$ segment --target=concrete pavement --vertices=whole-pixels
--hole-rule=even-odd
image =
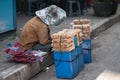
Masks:
[[[14,62],[10,62],[6,61],[5,56],[7,55],[4,52],[5,48],[6,50],[5,44],[8,43],[13,43],[13,44],[17,41],[18,41],[19,34],[22,29],[22,28],[26,21],[30,19],[32,17],[28,17],[24,15],[20,15],[17,17],[18,21],[17,21],[18,23],[16,35],[15,33],[14,35],[7,38],[5,39],[7,40],[0,41],[0,80],[27,80],[34,75],[40,71],[39,66],[40,68],[40,64],[39,63],[29,64],[18,63]],[[51,31],[52,31],[51,34],[59,31],[60,30],[67,28],[70,28],[70,22],[75,19],[79,19],[86,18],[91,19],[91,22],[93,33],[92,32],[93,37],[94,37],[104,30],[109,27],[113,24],[117,22],[120,18],[120,7],[119,7],[117,12],[118,13],[110,17],[104,17],[106,18],[98,17],[94,16],[94,14],[92,8],[88,9],[88,12],[85,13],[84,16],[79,17],[75,17],[67,18],[63,23],[56,27],[57,26],[50,27]],[[23,75],[26,74],[28,75]],[[98,45],[97,43],[96,45]],[[35,66],[37,67],[34,67]]]
[[[99,35],[97,39],[94,39],[92,40],[93,46],[92,54],[93,58],[93,62],[90,64],[85,65],[85,69],[74,79],[72,80],[95,80],[97,76],[105,70],[108,70],[120,73],[120,21],[114,25],[110,28]],[[53,66],[51,66],[49,70],[43,71],[36,76],[31,79],[32,80],[63,80],[61,79],[57,79],[55,76],[55,67]],[[70,80],[68,79],[62,79],[65,80]]]

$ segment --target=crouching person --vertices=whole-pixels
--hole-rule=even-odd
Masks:
[[[50,31],[49,26],[51,26],[55,25],[55,26],[61,23],[66,17],[66,12],[60,8],[54,5],[52,5],[46,8],[35,12],[36,16],[29,20],[24,26],[22,31],[20,35],[20,39],[19,43],[24,47],[27,49],[37,50],[41,50],[42,51],[47,52],[51,51],[52,47],[51,46],[51,42]]]

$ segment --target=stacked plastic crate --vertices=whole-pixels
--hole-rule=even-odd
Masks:
[[[73,78],[79,74],[79,72],[83,70],[84,66],[84,57],[82,53],[82,46],[81,44],[82,40],[81,38],[82,34],[81,30],[77,29],[65,29],[61,31],[59,31],[59,32],[52,35],[52,45],[55,51],[54,52],[54,58],[56,73],[56,77],[59,78],[68,78],[72,79]]]
[[[91,34],[90,25],[90,21],[91,20],[87,19],[76,20],[78,19],[74,20],[73,21],[71,24],[71,26],[75,29],[80,29],[81,30],[83,34],[82,39],[83,39],[82,46],[82,51],[84,55],[84,63],[91,63],[92,62],[92,58],[91,49],[92,49],[91,42]]]

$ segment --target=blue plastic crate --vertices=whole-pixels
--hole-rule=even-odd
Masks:
[[[70,61],[63,61],[55,60],[55,63],[56,75],[57,78],[70,79],[72,79],[77,76],[78,72],[78,58],[74,59],[76,60]]]
[[[92,47],[91,43],[91,39],[84,39],[82,44],[82,48],[85,49],[91,49]]]
[[[76,49],[70,52],[63,52],[55,51],[54,53],[54,57],[56,72],[56,77],[59,78],[67,78],[71,79],[75,77],[76,75],[77,77],[77,74],[81,71],[83,70],[79,68],[83,68],[82,65],[83,67],[84,63],[83,61],[85,61],[81,59],[83,59],[83,54],[79,52],[78,52],[77,48],[78,49],[77,47]]]
[[[84,57],[83,53],[79,55],[78,60],[78,73],[82,71],[84,68]]]
[[[78,46],[77,47],[77,53],[80,53],[78,54],[82,53],[82,45]]]
[[[91,51],[92,47],[91,44],[91,40],[89,39],[85,39],[87,40],[83,40],[82,47],[83,51],[82,49],[84,56],[84,63],[91,63],[92,61],[92,55]]]
[[[93,62],[92,61],[92,57],[91,50],[83,50],[84,58],[84,62],[85,64]]]
[[[75,49],[70,52],[64,52],[58,51],[54,51],[54,59],[56,60],[60,60],[71,61],[76,58],[76,56],[80,53],[76,47]],[[81,48],[81,50],[82,50],[82,49]]]

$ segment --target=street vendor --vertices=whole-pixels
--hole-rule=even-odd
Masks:
[[[41,10],[39,10],[35,12],[36,16],[29,20],[24,26],[22,31],[20,35],[20,40],[19,42],[24,48],[34,50],[40,50],[46,52],[50,51],[52,49],[51,45],[51,41],[50,32],[49,26],[56,26],[62,22],[66,17],[66,12],[62,9],[56,6],[56,5],[52,5],[48,7]]]

